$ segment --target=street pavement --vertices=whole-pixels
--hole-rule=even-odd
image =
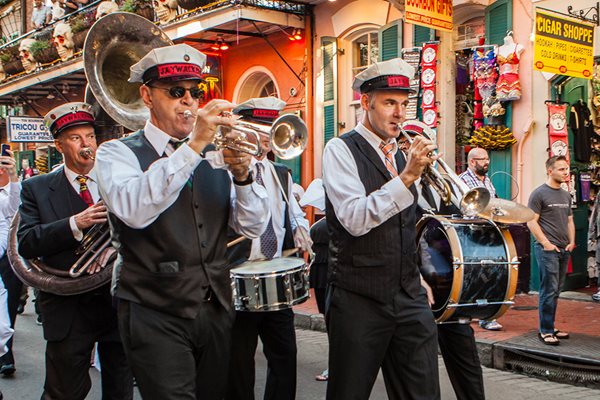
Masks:
[[[25,313],[18,318],[15,342],[15,350],[17,361],[17,371],[13,378],[0,378],[0,389],[4,394],[4,400],[32,400],[40,398],[44,375],[44,344],[41,327],[36,325],[32,307],[28,304]],[[516,400],[539,399],[549,400],[600,399],[600,390],[555,383],[516,374],[488,368],[484,368],[484,376],[487,400]],[[297,329],[298,353],[298,377],[297,400],[308,400],[325,399],[326,383],[315,381],[314,377],[326,367],[328,348],[326,333]],[[266,362],[260,348],[257,354],[257,369],[256,398],[261,400],[264,389]],[[442,400],[455,400],[443,363],[440,357],[440,372]],[[382,400],[387,399],[381,373],[372,392],[371,400]],[[93,367],[90,371],[94,384],[88,399],[101,399],[99,387],[99,374]],[[134,399],[140,399],[139,393]]]

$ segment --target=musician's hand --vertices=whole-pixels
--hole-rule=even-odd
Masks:
[[[414,140],[407,152],[407,162],[406,166],[400,175],[400,177],[407,187],[411,185],[422,175],[425,168],[432,164],[440,156],[432,153],[437,147],[433,142],[421,136],[416,136]]]
[[[223,149],[223,154],[224,162],[229,165],[229,169],[236,181],[245,181],[248,177],[249,171],[249,167],[251,160],[252,156],[249,154],[229,149],[225,148],[227,149]]]
[[[109,246],[103,250],[100,254],[93,262],[87,270],[87,273],[91,275],[99,272],[108,265],[110,258],[117,252],[114,248]]]
[[[299,248],[305,252],[311,252],[313,243],[307,230],[303,227],[299,227],[294,230],[294,236],[293,234],[295,246]]]
[[[217,129],[220,125],[231,126],[235,122],[233,118],[223,115],[223,113],[230,111],[235,105],[227,101],[219,99],[213,99],[206,106],[196,112],[196,121],[188,144],[192,149],[198,153],[202,152],[206,146],[212,142]]]
[[[435,301],[432,289],[431,288],[427,282],[426,282],[422,276],[421,277],[420,279],[421,285],[425,290],[427,295],[428,302],[431,308],[435,302]]]
[[[80,213],[75,215],[75,220],[77,227],[81,230],[86,229],[96,224],[103,223],[107,222],[107,208],[101,200]]]
[[[10,182],[18,182],[19,178],[16,169],[16,162],[14,157],[14,153],[10,150],[7,150],[10,156],[0,156],[0,168],[4,170],[9,176]]]

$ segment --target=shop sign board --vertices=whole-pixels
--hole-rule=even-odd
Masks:
[[[54,140],[51,134],[47,129],[41,117],[33,117],[9,116],[7,124],[8,137],[11,142],[53,142]]]
[[[539,71],[580,78],[591,79],[592,75],[594,58],[594,25],[590,23],[544,10],[537,9],[535,23],[534,65],[534,69]]]
[[[452,32],[453,28],[453,22],[452,18],[453,10],[452,0],[405,0],[405,18],[406,22],[423,26],[434,29]]]

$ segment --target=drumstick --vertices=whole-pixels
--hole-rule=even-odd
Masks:
[[[282,251],[282,257],[287,257],[293,254],[298,252],[300,249],[296,247],[294,248],[293,248],[285,250]]]
[[[229,248],[247,239],[246,237],[242,236],[241,236],[237,238],[229,242],[228,242],[226,247]]]

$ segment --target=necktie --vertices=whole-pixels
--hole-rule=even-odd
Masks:
[[[176,150],[190,139],[188,138],[184,138],[186,139],[180,140],[171,139],[170,138],[169,143],[175,151]],[[189,187],[188,188],[192,189],[192,187],[193,173],[185,184]]]
[[[394,165],[392,151],[394,147],[394,143],[392,142],[386,143],[382,141],[380,144],[380,148],[385,156],[385,165],[392,178],[398,176],[397,170]]]
[[[261,253],[268,259],[272,259],[275,254],[277,250],[278,245],[271,217],[266,228],[264,233],[260,236],[260,245]],[[261,163],[257,163],[256,166],[257,167],[256,182],[264,187],[264,183],[262,175],[262,168],[264,167]]]
[[[422,179],[421,182],[421,193],[424,199],[432,208],[432,209],[437,211],[437,207],[433,195],[431,191],[431,187],[428,185],[426,181]]]
[[[87,185],[87,181],[89,177],[82,175],[78,175],[76,178],[80,185],[80,190],[79,195],[88,206],[88,207],[94,204],[94,202],[90,192]]]

